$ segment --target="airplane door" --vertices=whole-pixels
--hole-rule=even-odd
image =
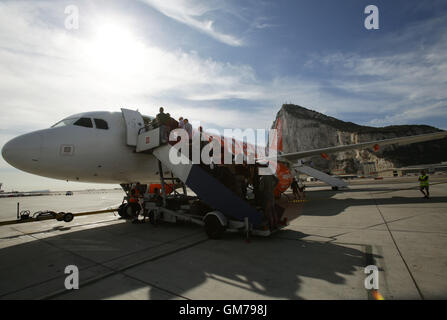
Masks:
[[[144,127],[144,121],[140,113],[137,111],[121,108],[122,113],[126,124],[127,132],[127,144],[130,146],[135,146],[137,145],[137,141],[139,130]]]

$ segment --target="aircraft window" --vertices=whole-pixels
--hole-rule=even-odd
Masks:
[[[73,123],[73,125],[85,127],[89,128],[93,128],[92,120],[89,118],[80,118],[80,119]]]
[[[102,129],[106,130],[110,127],[108,127],[108,123],[105,120],[101,119],[96,119],[95,117],[94,121],[97,129]]]
[[[77,120],[77,118],[68,118],[70,119],[65,119],[58,122],[51,127],[51,128],[60,127],[61,127],[73,124],[73,122]]]

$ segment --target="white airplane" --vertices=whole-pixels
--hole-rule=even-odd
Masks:
[[[159,182],[158,167],[158,160],[151,154],[135,152],[139,129],[144,128],[144,122],[155,117],[143,116],[138,112],[122,108],[122,112],[90,112],[73,115],[66,118],[57,123],[50,128],[33,132],[16,137],[5,144],[2,150],[2,156],[10,164],[20,170],[45,177],[63,180],[96,183],[125,184],[138,182],[146,184]],[[354,149],[374,148],[376,150],[382,146],[393,144],[405,144],[440,139],[447,136],[447,131],[348,145],[345,145],[278,155],[277,160],[283,163],[278,170],[283,170],[279,176],[278,192],[283,192],[289,188],[292,179],[291,170],[299,168],[302,159],[317,155],[327,156],[327,154]]]
[[[2,156],[10,164],[16,168],[37,175],[61,180],[100,183],[129,183],[139,181],[143,183],[157,181],[158,162],[153,156],[134,152],[135,148],[127,144],[127,128],[125,119],[122,112],[88,112],[69,116],[47,129],[37,131],[22,135],[13,139],[5,144],[2,150]]]

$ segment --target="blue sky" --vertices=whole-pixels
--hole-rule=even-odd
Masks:
[[[0,1],[0,147],[9,139],[19,134],[47,127],[70,114],[94,110],[117,110],[121,107],[134,107],[147,114],[154,114],[161,104],[174,116],[186,116],[211,128],[268,128],[283,102],[294,103],[344,120],[366,125],[381,126],[400,124],[428,124],[447,130],[447,1],[421,1],[306,0],[284,1],[235,0],[229,1],[167,0],[27,1]],[[13,169],[0,159],[0,181],[11,186],[31,188],[42,183],[40,179]],[[371,3],[379,8],[379,30],[365,30],[365,7]],[[79,7],[79,30],[66,30],[64,23],[67,15],[63,12],[68,4]],[[53,188],[66,188],[68,184],[45,180]]]

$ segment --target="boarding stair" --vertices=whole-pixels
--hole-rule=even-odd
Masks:
[[[196,194],[202,201],[215,210],[217,210],[226,216],[237,220],[244,221],[248,218],[248,223],[254,227],[259,227],[265,222],[263,213],[258,210],[227,187],[211,173],[209,168],[207,168],[202,164],[196,164],[188,157],[180,153],[173,145],[166,143],[160,143],[160,128],[156,128],[148,131],[144,130],[138,134],[136,145],[136,152],[149,153],[159,160],[160,167],[159,169],[161,173],[164,171],[161,166],[162,165]],[[170,152],[176,152],[181,159],[180,163],[173,164],[170,159]]]

